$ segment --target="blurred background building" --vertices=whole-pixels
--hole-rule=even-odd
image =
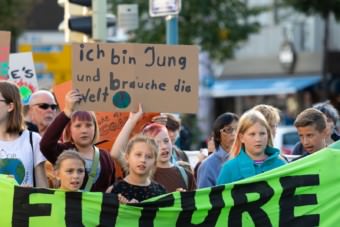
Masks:
[[[265,10],[256,16],[249,16],[245,19],[250,23],[257,21],[261,24],[259,32],[251,34],[234,52],[234,59],[225,59],[220,64],[209,58],[209,53],[203,51],[200,56],[200,78],[201,82],[199,111],[195,121],[200,130],[197,130],[201,140],[207,137],[210,132],[212,123],[219,114],[228,111],[240,114],[257,104],[263,103],[274,105],[282,110],[283,124],[291,124],[297,113],[317,102],[329,99],[336,108],[340,111],[340,67],[337,61],[340,57],[339,51],[340,43],[337,38],[340,34],[340,25],[332,14],[329,20],[329,30],[327,58],[327,63],[324,68],[324,36],[325,20],[316,14],[308,16],[295,10],[291,7],[283,7],[280,3],[288,0],[242,0],[250,7],[261,7]],[[70,0],[28,0],[36,2],[27,14],[26,26],[16,42],[17,52],[32,51],[41,88],[49,89],[53,85],[71,79],[71,51],[70,44],[65,43],[65,32],[57,30],[65,26],[62,22],[65,17],[63,8],[58,3],[63,5]],[[164,23],[148,17],[144,10],[148,4],[139,2],[138,8],[143,8],[144,12],[139,13],[140,20],[146,20],[146,28],[153,23],[164,27]],[[192,7],[182,0],[182,14],[191,14]],[[123,1],[108,1],[108,11],[116,13],[114,6]],[[223,28],[222,32],[228,39],[228,32],[233,34],[233,30],[228,31]],[[180,37],[178,44],[182,44],[183,37]],[[180,21],[179,26],[179,31],[184,22]],[[138,24],[142,28],[142,21]],[[159,37],[165,37],[162,33]],[[148,40],[144,42],[154,42]]]
[[[340,56],[337,52],[340,48],[340,43],[338,38],[340,34],[340,25],[332,16],[329,22],[329,46],[327,71],[326,78],[322,76],[323,57],[324,21],[319,15],[307,16],[296,11],[291,8],[275,7],[275,0],[248,0],[247,5],[252,6],[260,6],[270,9],[249,20],[257,20],[262,26],[258,33],[250,35],[250,37],[236,52],[235,59],[227,60],[222,64],[212,65],[214,81],[201,87],[201,98],[214,107],[216,117],[227,110],[240,114],[257,104],[263,103],[274,105],[282,110],[283,124],[291,124],[297,113],[315,103],[329,98],[339,110],[339,103],[340,83],[338,75],[340,71],[337,61]],[[202,119],[206,119],[210,115],[202,110]],[[207,124],[200,128],[210,128]],[[213,122],[210,118],[208,122]]]

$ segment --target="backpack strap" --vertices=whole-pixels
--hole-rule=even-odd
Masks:
[[[99,154],[99,150],[95,145],[94,147],[94,154],[90,171],[88,175],[88,179],[86,185],[84,189],[84,191],[90,191],[94,181],[94,179],[96,175],[96,171],[98,166],[100,153]]]
[[[188,190],[189,188],[188,176],[184,168],[181,166],[177,164],[174,166],[176,166],[180,173],[184,181],[187,188]]]
[[[33,177],[32,175],[33,179],[33,187],[37,186],[36,185],[35,174],[35,166],[34,155],[33,140],[33,135],[32,131],[29,131],[29,140],[31,147],[32,152],[33,166],[33,172],[32,170]]]

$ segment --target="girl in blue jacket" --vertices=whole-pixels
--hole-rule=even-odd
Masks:
[[[284,165],[286,162],[279,157],[280,151],[277,149],[272,147],[272,137],[270,132],[270,128],[264,116],[259,112],[255,110],[250,110],[243,114],[239,122],[236,134],[236,138],[230,152],[232,159],[228,161],[224,164],[217,180],[217,184],[226,184],[253,176],[275,168]]]

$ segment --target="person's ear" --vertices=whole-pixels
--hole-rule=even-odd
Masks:
[[[53,170],[53,173],[55,177],[59,182],[60,179],[60,174],[59,170]]]
[[[12,102],[11,101],[8,105],[7,111],[10,112],[12,112],[13,111],[15,107],[14,108],[14,103]]]
[[[128,163],[128,159],[129,155],[127,153],[124,155],[124,159],[126,163]]]
[[[328,136],[329,132],[328,133],[328,128],[326,127],[321,133],[321,134],[324,140],[325,139],[326,140]]]
[[[244,144],[244,135],[243,134],[239,134],[238,136],[241,143]]]

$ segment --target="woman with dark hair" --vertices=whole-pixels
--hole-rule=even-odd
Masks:
[[[228,112],[218,116],[213,125],[213,135],[216,151],[201,163],[197,173],[197,182],[198,188],[210,187],[216,185],[216,181],[222,166],[229,158],[229,152],[234,141],[238,120],[239,119],[237,115],[233,113]]]

